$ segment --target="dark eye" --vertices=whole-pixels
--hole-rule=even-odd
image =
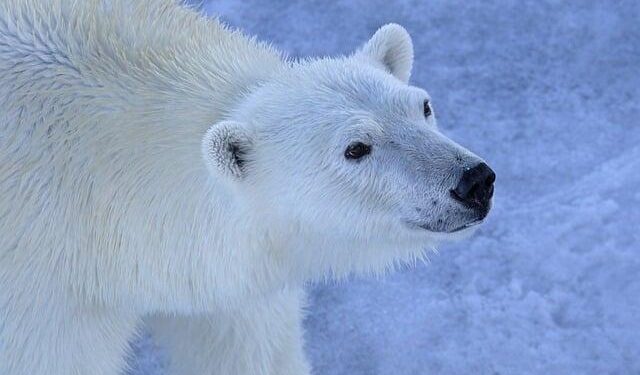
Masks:
[[[348,159],[359,159],[365,156],[371,152],[371,146],[365,144],[360,142],[355,142],[348,146],[345,152],[345,157]]]
[[[432,113],[432,112],[429,100],[425,100],[423,104],[423,109],[425,118],[429,117]]]

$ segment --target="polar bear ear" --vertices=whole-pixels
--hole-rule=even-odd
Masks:
[[[413,44],[410,36],[406,30],[400,25],[391,23],[383,26],[377,30],[370,40],[361,48],[357,55],[363,55],[370,58],[374,62],[403,82],[408,83],[411,73],[414,57]]]
[[[252,139],[246,127],[242,123],[231,121],[221,121],[208,129],[202,141],[202,151],[204,159],[211,172],[218,175],[221,174],[240,181],[245,176],[246,168],[247,156],[253,145]]]

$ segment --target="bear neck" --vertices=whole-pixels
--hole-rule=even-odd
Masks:
[[[210,311],[212,305],[230,307],[243,304],[242,299],[254,299],[286,286],[290,279],[286,269],[287,263],[263,224],[255,219],[244,209],[226,183],[217,180],[207,169],[201,154],[201,141],[207,129],[222,119],[237,106],[243,97],[287,67],[278,54],[266,47],[232,34],[218,35],[224,40],[192,42],[191,46],[157,63],[158,76],[143,77],[135,99],[130,99],[120,123],[124,126],[135,126],[129,139],[129,148],[134,154],[129,163],[139,155],[137,178],[129,177],[125,181],[134,181],[141,187],[136,201],[119,209],[131,212],[128,225],[137,232],[162,233],[161,238],[142,245],[155,251],[154,257],[162,259],[160,268],[185,275],[173,278],[177,283],[176,290],[189,290],[183,301],[175,301],[174,305],[192,311]],[[194,272],[188,262],[197,262],[203,273]],[[140,224],[136,218],[147,217],[147,224]],[[133,185],[120,191],[136,190]]]
[[[71,2],[55,0],[47,11],[30,5],[30,1],[0,3],[0,30],[12,46],[8,51],[28,51],[28,53],[0,54],[0,67],[6,56],[10,69],[0,72],[0,82],[11,82],[21,90],[14,94],[31,98],[22,115],[5,132],[24,141],[19,151],[6,157],[8,165],[32,165],[25,180],[42,182],[43,198],[53,203],[45,206],[26,206],[28,190],[0,200],[11,212],[22,212],[22,217],[42,217],[42,220],[14,224],[43,234],[39,246],[59,255],[61,268],[71,271],[52,274],[46,261],[37,266],[37,249],[25,249],[22,256],[33,258],[34,267],[40,267],[58,288],[72,291],[73,297],[94,303],[131,305],[141,311],[209,311],[212,306],[233,306],[240,299],[264,294],[265,290],[281,288],[285,279],[282,260],[270,250],[273,247],[262,225],[243,213],[229,189],[211,177],[201,156],[201,140],[210,126],[225,118],[242,98],[286,66],[280,53],[169,1],[152,4],[113,0],[110,8],[95,0]]]

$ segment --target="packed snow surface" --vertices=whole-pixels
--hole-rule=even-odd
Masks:
[[[470,240],[441,246],[428,262],[376,280],[355,279],[337,284],[311,286],[306,341],[307,352],[317,375],[494,374],[640,374],[640,26],[640,1],[571,1],[363,0],[338,1],[202,1],[198,5],[207,13],[281,48],[294,57],[351,53],[384,23],[396,22],[406,27],[413,37],[416,55],[412,84],[428,89],[443,132],[486,159],[498,174],[495,205],[486,224]],[[163,357],[147,337],[135,343],[137,357],[132,360],[132,375],[163,374]]]

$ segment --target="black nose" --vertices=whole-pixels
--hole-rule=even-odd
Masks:
[[[468,207],[486,209],[493,195],[494,189],[494,184],[496,176],[493,170],[485,163],[481,163],[471,168],[465,169],[461,179],[455,189],[451,190],[451,194],[453,198],[461,202]]]

